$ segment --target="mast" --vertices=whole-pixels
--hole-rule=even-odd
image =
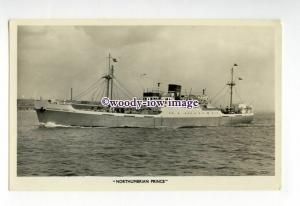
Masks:
[[[115,66],[111,65],[111,88],[110,99],[113,99],[113,78],[114,74],[113,76],[114,71],[114,67]]]
[[[109,52],[109,56],[108,59],[109,61],[108,68],[107,83],[107,89],[106,96],[109,97],[110,83],[109,85],[110,81],[110,62],[111,56]]]
[[[70,99],[72,102],[73,96],[73,88],[71,88],[71,89],[70,93],[71,91],[70,95]]]
[[[109,97],[110,86],[111,74],[110,76],[111,70],[110,72],[111,68],[110,70],[110,64],[111,56],[109,52],[108,60],[109,58],[108,70],[108,74],[103,77],[104,78],[106,79],[106,97]]]
[[[235,63],[231,69],[231,81],[226,84],[230,87],[230,104],[229,106],[231,107],[229,107],[231,111],[232,106],[233,92],[233,87],[236,85],[233,79],[234,72],[234,68],[239,65],[236,64]]]
[[[113,62],[117,62],[117,59],[112,57],[109,52],[108,60],[109,58],[108,67],[108,74],[102,77],[106,79],[106,97],[110,97],[111,100],[113,97],[113,86],[114,70],[114,65],[112,65],[111,60],[113,60]]]
[[[109,82],[110,84],[109,80],[110,82],[109,75],[107,75],[104,77],[106,80],[106,84],[107,82],[106,89],[106,97],[110,96],[109,95]]]

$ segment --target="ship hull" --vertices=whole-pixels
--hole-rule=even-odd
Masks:
[[[53,123],[57,125],[77,126],[86,127],[136,127],[153,128],[168,127],[172,128],[187,127],[195,127],[218,126],[223,126],[240,124],[245,123],[250,123],[253,119],[253,115],[230,115],[218,117],[173,117],[149,116],[143,117],[145,116],[130,115],[116,116],[112,114],[102,114],[82,113],[66,111],[44,110],[36,109],[37,115],[40,123],[45,124],[49,123]]]

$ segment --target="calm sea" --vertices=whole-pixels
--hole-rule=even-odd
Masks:
[[[212,127],[169,129],[121,128],[89,128],[67,127],[56,127],[52,124],[47,127],[38,126],[37,118],[34,111],[18,111],[17,167],[17,176],[203,176],[268,175],[274,175],[275,165],[275,159],[274,144],[275,140],[274,113],[256,114],[253,124],[230,127]]]

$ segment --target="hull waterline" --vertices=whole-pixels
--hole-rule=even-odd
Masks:
[[[196,127],[217,126],[221,126],[252,123],[254,115],[229,115],[218,117],[164,117],[152,115],[153,116],[144,116],[125,114],[121,116],[116,116],[112,114],[106,113],[96,114],[98,113],[84,113],[65,111],[48,110],[44,110],[36,109],[38,119],[41,124],[53,123],[59,125],[75,126],[90,127],[132,127],[155,128],[168,127],[172,128],[187,127]]]

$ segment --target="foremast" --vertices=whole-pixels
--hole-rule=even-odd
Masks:
[[[234,81],[234,70],[238,65],[235,63],[231,69],[231,78],[230,82],[227,83],[227,84],[230,88],[230,97],[229,110],[232,111],[233,99],[233,88],[236,84]]]
[[[109,52],[108,61],[108,71],[107,75],[103,76],[103,77],[106,81],[106,97],[110,97],[108,98],[113,99],[113,87],[114,71],[114,65],[111,63],[116,62],[117,62],[117,59],[112,57],[110,53]]]

